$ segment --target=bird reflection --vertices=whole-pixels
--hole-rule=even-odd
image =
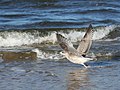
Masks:
[[[68,74],[67,81],[68,79],[67,84],[67,90],[81,90],[85,87],[87,86],[88,88],[89,84],[88,71],[88,69],[84,68],[86,69],[83,69],[79,70],[81,69],[73,71]]]

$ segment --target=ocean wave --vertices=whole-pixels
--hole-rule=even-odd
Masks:
[[[3,47],[14,46],[29,45],[37,43],[39,44],[44,43],[50,43],[54,44],[56,41],[56,32],[59,32],[60,33],[69,39],[73,42],[77,42],[81,40],[81,39],[85,33],[85,29],[70,29],[72,30],[68,29],[61,29],[57,30],[32,30],[20,31],[16,30],[12,31],[1,31],[0,34],[0,42],[1,40],[0,46]],[[120,28],[116,25],[110,25],[112,26],[100,27],[95,27],[94,29],[93,36],[93,40],[108,39],[112,39],[111,37],[115,36],[117,39],[119,36],[119,34],[116,34],[116,29]],[[119,29],[117,33],[119,32],[120,34]],[[114,41],[114,38],[113,39]]]

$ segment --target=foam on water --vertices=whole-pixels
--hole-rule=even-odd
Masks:
[[[91,39],[96,40],[97,40],[101,39],[106,36],[117,27],[115,25],[111,25],[111,26],[102,27],[94,28],[93,34],[93,38]],[[65,37],[66,37],[72,41],[72,42],[76,42],[81,40],[85,33],[86,32],[72,31],[70,33],[66,35],[65,33]]]
[[[49,52],[47,53],[38,49],[38,48],[34,49],[32,51],[37,53],[37,58],[42,59],[47,59],[54,60],[52,59],[57,60],[64,58],[63,57],[61,54],[55,53],[54,54]]]
[[[95,32],[94,30],[93,36],[93,40],[101,39],[106,36],[117,27],[115,25],[111,25],[111,26],[102,27],[98,28],[97,27]]]
[[[37,35],[42,32],[20,32],[14,31],[10,32],[4,31],[6,32],[0,32],[0,42],[1,40],[0,46],[8,47],[9,46],[17,46],[26,45],[30,45],[36,43],[40,43],[38,44],[45,42],[52,42],[54,44],[56,41],[56,33],[55,31],[51,32],[47,32],[50,34],[46,35],[42,35],[44,36]],[[95,28],[93,35],[93,40],[97,40],[101,39],[106,36],[112,31],[113,31],[116,26],[112,25],[113,26],[109,26],[103,27]],[[69,39],[73,42],[75,42],[80,41],[83,36],[86,33],[82,31],[79,31],[74,29],[72,30],[68,30],[67,29],[68,33],[59,32],[63,35]]]
[[[7,46],[5,47],[10,46],[14,46],[29,45],[35,43],[41,43],[47,41],[49,41],[54,42],[55,38],[54,40],[55,36],[55,33],[53,33],[49,36],[42,37],[38,36],[37,37],[29,33],[23,32],[8,32],[3,34],[5,35],[3,37],[1,34],[0,39],[1,43],[0,46]]]

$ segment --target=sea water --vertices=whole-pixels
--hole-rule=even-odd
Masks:
[[[120,64],[120,24],[119,26],[120,20],[120,1],[118,0],[1,0],[0,3],[0,52],[24,52],[28,51],[37,53],[37,60],[26,60],[25,58],[21,60],[15,60],[8,62],[4,62],[4,60],[1,56],[0,61],[0,90],[102,90],[106,89],[113,90],[119,90],[120,86],[119,84],[120,82]],[[62,50],[58,44],[56,38],[56,34],[57,32],[61,34],[67,38],[77,47],[80,41],[84,35],[89,24],[93,24],[93,38],[92,36],[93,41],[92,46],[88,55],[89,56],[94,55],[98,60],[88,62],[88,64],[92,68],[85,68],[81,65],[74,64],[70,62],[66,59],[62,57],[59,53]]]

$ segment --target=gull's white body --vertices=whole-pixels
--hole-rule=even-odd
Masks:
[[[64,52],[60,52],[60,54],[65,56],[69,61],[76,64],[81,64],[85,66],[83,67],[87,67],[86,68],[88,67],[83,63],[89,62],[87,61],[93,60],[93,58],[89,58],[81,56],[74,55],[70,55],[70,54],[66,52],[62,53]]]
[[[72,57],[68,55],[66,55],[66,58],[70,61],[77,64],[83,64],[91,60],[94,60],[91,58],[87,58],[76,56],[72,56]]]
[[[93,58],[89,58],[85,57],[89,50],[91,46],[92,40],[92,28],[91,30],[92,26],[90,25],[86,33],[80,43],[77,49],[77,50],[74,48],[72,43],[64,37],[62,35],[58,34],[57,35],[57,39],[59,43],[59,44],[64,51],[64,52],[59,53],[63,55],[64,55],[67,59],[73,63],[85,65],[83,66],[87,68],[88,67],[84,64],[87,62],[91,60],[93,60]]]

